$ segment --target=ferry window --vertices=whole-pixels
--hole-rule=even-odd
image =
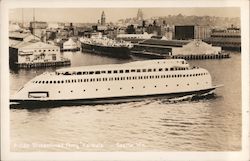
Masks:
[[[107,72],[105,71],[101,71],[102,74],[103,72],[103,74]]]
[[[103,78],[103,81],[105,81],[105,78]]]
[[[48,84],[48,81],[46,81],[46,84]]]
[[[41,52],[41,50],[38,51]]]
[[[69,91],[72,93],[73,91],[74,90]]]
[[[176,85],[179,86],[179,84]]]
[[[84,79],[84,82],[86,82],[86,79]]]
[[[110,90],[110,88],[107,89]]]
[[[158,86],[153,86],[156,88]]]
[[[189,86],[189,84],[186,85]]]
[[[141,70],[144,72],[146,72],[146,69]]]
[[[173,71],[175,69],[171,68],[170,67],[170,71]]]
[[[87,91],[85,90],[84,88],[83,92]]]
[[[151,77],[154,78],[154,76]]]
[[[148,69],[148,72],[152,72],[152,69]]]
[[[107,79],[109,78],[105,78],[105,81],[109,80]]]
[[[140,69],[137,69],[137,72],[140,72]]]
[[[56,83],[56,81],[53,82]],[[39,80],[39,82],[40,82],[40,81]]]
[[[61,82],[62,83],[64,83],[63,79]]]
[[[142,87],[145,88],[145,86]]]
[[[185,75],[182,76],[185,77]]]
[[[45,52],[47,50],[42,50]]]
[[[95,74],[100,74],[100,71],[95,71]]]
[[[91,77],[90,82],[92,82],[92,78]]]
[[[121,90],[122,90],[121,86],[120,89]]]
[[[162,71],[162,68],[159,68],[159,71]]]
[[[113,78],[109,78],[109,81],[113,81]]]
[[[195,74],[192,75],[195,76]]]
[[[134,87],[131,88],[134,89]]]
[[[131,72],[135,72],[135,69],[132,69]]]
[[[72,75],[76,75],[76,72],[73,72]]]
[[[64,75],[71,75],[69,72],[65,72]]]
[[[52,82],[53,81],[50,81],[50,85]]]
[[[123,73],[123,70],[120,70],[119,73]]]
[[[117,77],[117,80],[119,80],[119,77]]]
[[[83,73],[81,72],[77,72],[77,75],[81,75]]]
[[[57,83],[60,83],[60,81],[57,81]]]
[[[165,86],[168,87],[168,85]]]
[[[113,72],[109,70],[108,73],[109,74],[111,74]]]
[[[57,92],[60,93],[60,91]]]
[[[156,70],[157,69],[153,69],[154,73]]]
[[[129,73],[129,70],[125,70],[125,73]]]
[[[168,68],[165,68],[165,71],[168,71]]]
[[[87,72],[82,72],[83,75],[87,75],[89,73]]]
[[[44,81],[41,82],[44,84]]]
[[[86,79],[87,83],[89,80],[90,79]]]
[[[89,73],[90,75],[94,73],[94,71],[89,71]]]
[[[118,71],[116,70],[114,70],[113,73],[118,73]]]

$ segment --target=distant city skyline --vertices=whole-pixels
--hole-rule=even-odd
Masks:
[[[97,23],[101,16],[103,10],[106,16],[106,22],[115,22],[121,19],[132,18],[137,16],[138,8],[36,8],[34,13],[36,21],[55,22],[62,22],[85,23]],[[236,17],[240,17],[240,8],[234,7],[217,7],[215,8],[207,7],[205,8],[139,8],[142,10],[144,18],[147,19],[153,17],[161,17],[171,15],[176,15],[181,14],[185,16],[189,16],[193,15],[198,16],[206,16],[227,17],[231,18]],[[33,20],[33,8],[19,8],[17,9],[9,9],[9,21],[15,21],[22,22],[22,20],[25,22]],[[22,17],[23,14],[23,19]]]

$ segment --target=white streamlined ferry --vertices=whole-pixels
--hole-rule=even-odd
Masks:
[[[177,96],[181,97],[192,94],[202,95],[209,92],[213,92],[217,86],[213,86],[210,74],[206,69],[195,67],[191,67],[184,59],[162,59],[158,60],[152,60],[138,61],[121,64],[102,65],[75,67],[59,69],[54,72],[48,73],[44,73],[31,80],[20,89],[10,100],[11,102],[36,104],[39,103],[53,103],[65,105],[66,104],[75,104],[110,103],[126,101],[130,101],[135,99],[163,95],[167,98],[172,98]]]

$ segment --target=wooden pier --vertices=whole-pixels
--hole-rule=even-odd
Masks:
[[[16,63],[17,67],[20,68],[39,68],[46,67],[61,66],[66,66],[71,64],[71,61],[69,60],[61,60],[63,61],[48,62],[37,62],[33,63],[35,62],[31,63]]]
[[[230,58],[230,57],[229,53],[212,54],[202,54],[196,55],[198,54],[192,55],[170,55],[155,53],[143,51],[131,51],[131,54],[136,56],[141,57],[155,59],[181,59],[192,60],[196,60],[213,59],[223,59]]]

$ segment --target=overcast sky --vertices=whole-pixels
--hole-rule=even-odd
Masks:
[[[97,22],[101,15],[102,11],[104,11],[106,15],[106,22],[114,22],[120,19],[136,17],[138,9],[136,8],[78,8],[53,8],[49,9],[39,8],[35,8],[35,18],[37,21],[56,22],[76,22],[85,23],[89,22],[90,23]],[[191,15],[202,16],[209,15],[207,16],[230,17],[240,17],[240,8],[235,8],[225,7],[223,8],[141,8],[143,12],[145,18],[155,17],[156,16],[164,16],[181,14],[184,15]],[[11,9],[9,12],[9,16],[10,20],[18,21],[22,22],[22,12],[24,21],[28,21],[32,20],[33,14],[33,9],[26,8],[24,9]]]

